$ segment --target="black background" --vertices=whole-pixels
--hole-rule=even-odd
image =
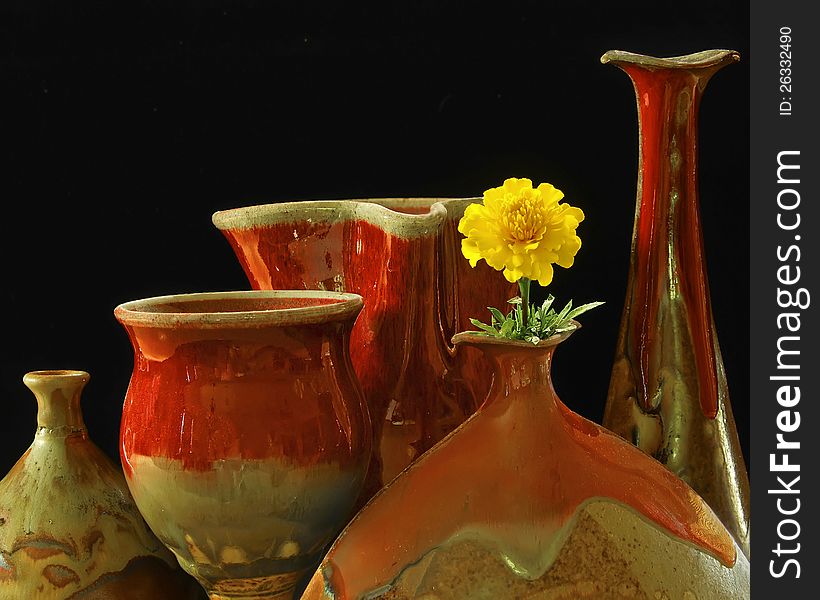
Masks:
[[[637,126],[634,93],[626,74],[598,62],[603,51],[616,48],[666,57],[714,47],[740,50],[743,62],[719,73],[711,82],[700,111],[700,165],[701,207],[714,311],[742,444],[748,458],[749,329],[748,4],[739,1],[695,5],[677,2],[495,2],[290,2],[25,2],[21,0],[0,5],[0,141],[2,168],[2,333],[0,351],[0,473],[5,473],[30,443],[35,427],[36,403],[20,381],[25,371],[74,367],[92,372],[83,405],[92,438],[115,458],[120,410],[132,365],[132,348],[111,312],[119,302],[159,294],[248,288],[247,282],[229,247],[209,220],[215,210],[279,200],[411,196],[474,196],[514,175],[553,183],[588,216],[578,231],[584,244],[571,271],[558,269],[551,290],[560,300],[604,300],[608,304],[582,317],[585,328],[558,352],[554,369],[557,391],[570,407],[593,420],[601,419],[625,290],[637,174]]]

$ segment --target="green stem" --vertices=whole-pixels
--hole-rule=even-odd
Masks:
[[[530,286],[531,282],[528,278],[522,277],[518,282],[522,302],[521,305],[522,309],[523,325],[525,329],[528,325],[529,314],[530,310]]]

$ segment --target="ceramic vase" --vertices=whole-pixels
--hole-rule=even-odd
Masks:
[[[364,297],[364,308],[352,336],[351,355],[369,405],[374,429],[374,451],[363,501],[472,414],[489,389],[491,371],[479,352],[466,351],[455,356],[450,340],[457,331],[471,328],[469,317],[486,313],[487,305],[503,306],[518,290],[482,262],[473,270],[461,256],[457,225],[467,205],[481,199],[384,199],[363,201],[295,202],[248,207],[216,213],[212,219],[230,242],[254,289],[324,289],[357,293]]]
[[[564,333],[535,345],[466,333],[456,336],[456,343],[479,347],[492,363],[495,379],[485,403],[471,418],[401,474],[360,512],[337,540],[312,579],[303,598],[326,600],[432,598],[443,600],[470,598],[566,600],[614,598],[749,598],[749,563],[723,525],[692,489],[658,463],[616,435],[570,411],[556,396],[551,380],[551,362],[556,345],[570,334]]]
[[[716,512],[749,557],[749,482],[736,430],[710,302],[699,211],[697,183],[697,119],[700,100],[709,79],[718,70],[739,60],[738,53],[728,50],[712,50],[685,56],[663,59],[616,51],[605,53],[601,62],[614,64],[626,72],[634,84],[638,106],[640,138],[638,189],[627,292],[603,424],[634,443],[692,486]]]
[[[324,550],[348,519],[363,482],[371,448],[371,431],[367,410],[349,358],[348,347],[351,329],[362,304],[360,296],[325,292],[261,292],[257,291],[178,295],[142,300],[119,305],[114,314],[126,329],[135,350],[135,366],[125,400],[121,430],[121,455],[127,481],[142,514],[163,543],[173,551],[183,568],[200,582],[213,600],[239,598],[290,600],[300,577],[313,570]]]
[[[0,483],[0,598],[12,600],[61,600],[71,598],[115,598],[123,600],[175,600],[199,597],[199,586],[180,570],[173,557],[148,529],[131,498],[122,474],[112,461],[89,439],[80,409],[80,395],[90,376],[83,371],[39,371],[26,374],[24,382],[36,396],[38,407],[35,441]]]

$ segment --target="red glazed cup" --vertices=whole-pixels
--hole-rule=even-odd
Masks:
[[[174,552],[183,568],[199,580],[212,598],[291,598],[298,579],[318,562],[323,550],[350,516],[365,475],[371,448],[371,432],[368,413],[349,356],[350,332],[363,303],[359,295],[316,291],[249,291],[168,296],[128,302],[117,307],[114,314],[127,331],[135,351],[135,365],[125,400],[121,428],[121,457],[128,485],[144,518],[163,543]]]

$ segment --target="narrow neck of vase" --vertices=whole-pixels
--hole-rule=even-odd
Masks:
[[[697,72],[668,70],[651,71],[632,65],[622,67],[630,76],[635,86],[640,124],[640,203],[636,210],[635,249],[639,257],[645,258],[651,253],[653,244],[660,240],[671,255],[676,255],[684,248],[699,248],[703,245],[700,237],[696,170],[697,156],[697,116],[705,80]],[[691,265],[681,264],[685,269]]]
[[[507,350],[500,351],[496,348],[484,348],[485,354],[492,361],[494,369],[494,378],[498,385],[497,390],[500,394],[491,393],[488,397],[488,401],[494,401],[501,397],[513,396],[524,390],[541,389],[548,389],[552,388],[551,370],[554,347],[544,349],[520,347],[513,351]]]
[[[662,380],[664,366],[669,361],[693,360],[691,367],[678,365],[679,370],[696,370],[701,408],[712,419],[718,411],[718,379],[708,284],[699,211],[697,183],[697,123],[700,100],[707,83],[715,72],[739,58],[733,51],[714,50],[672,59],[659,59],[619,52],[605,53],[603,61],[613,62],[628,74],[635,87],[640,127],[640,168],[631,261],[626,319],[628,350],[641,374],[637,401],[644,410],[654,410],[661,397],[654,390],[654,381]],[[659,323],[671,320],[682,341],[671,341],[659,335]],[[691,358],[680,348],[692,348]],[[665,359],[664,354],[676,355]]]
[[[686,284],[691,273],[699,284],[704,281],[701,230],[699,222],[697,179],[697,124],[700,101],[708,81],[721,68],[738,60],[738,54],[725,50],[711,50],[687,56],[663,59],[615,51],[606,53],[602,60],[612,62],[626,73],[634,83],[640,126],[640,165],[638,201],[633,239],[634,245],[633,260],[637,259],[637,276],[648,277],[650,271],[668,271],[670,293],[676,293],[676,284]]]
[[[60,435],[84,434],[86,430],[81,411],[80,402],[82,390],[90,378],[89,374],[82,371],[58,370],[56,371],[38,371],[27,373],[23,379],[24,383],[34,394],[38,404],[37,420],[38,424],[38,432]]]
[[[454,338],[454,343],[471,345],[482,351],[493,367],[493,384],[482,408],[522,399],[529,400],[534,397],[543,403],[542,409],[552,410],[556,404],[551,400],[556,398],[553,389],[551,373],[553,355],[558,344],[570,335],[571,331],[534,345],[524,342],[496,340],[469,333],[457,334]]]

